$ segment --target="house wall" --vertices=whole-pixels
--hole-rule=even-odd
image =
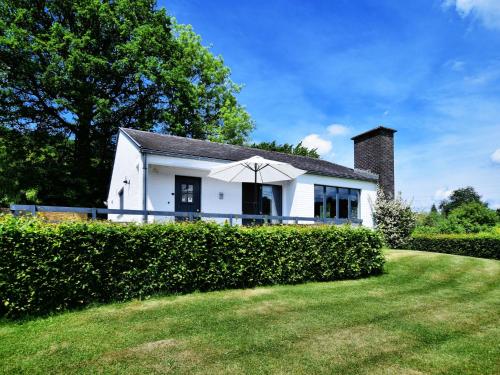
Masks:
[[[148,209],[162,211],[175,211],[175,175],[182,176],[201,177],[201,212],[212,213],[228,213],[241,214],[242,210],[242,183],[229,183],[213,179],[208,177],[209,170],[186,168],[170,167],[158,165],[149,165],[148,192]],[[173,220],[172,216],[168,218],[157,216],[155,217],[149,217],[149,221],[160,221]],[[210,219],[223,223],[226,219]],[[223,193],[223,199],[219,199],[219,193]]]
[[[148,155],[149,166],[148,183],[148,210],[175,211],[175,175],[201,177],[201,211],[208,213],[228,213],[241,214],[242,208],[242,183],[228,183],[207,177],[210,169],[216,166],[227,163],[226,161],[181,158],[159,155]],[[305,174],[292,181],[279,182],[274,184],[282,185],[283,199],[283,216],[290,216],[314,217],[314,184],[360,189],[360,217],[363,221],[364,226],[373,227],[370,201],[374,202],[376,195],[376,183],[310,174]],[[150,221],[166,220],[165,218],[157,217],[149,217]],[[224,194],[223,200],[219,199],[219,192]],[[226,219],[219,219],[220,223]]]
[[[107,207],[111,209],[119,209],[119,200],[118,193],[123,187],[124,195],[124,208],[142,210],[143,198],[143,171],[142,167],[143,165],[140,150],[127,135],[120,131],[118,137],[115,157],[110,185],[107,201]],[[108,215],[108,219],[115,221],[135,221],[140,222],[143,218],[139,215]],[[130,181],[130,183],[124,183],[124,180]]]
[[[194,159],[149,154],[147,158],[147,210],[175,211],[175,175],[201,177],[201,211],[208,213],[225,213],[242,214],[242,184],[225,182],[207,177],[211,168],[229,162],[222,160]],[[283,216],[314,217],[314,184],[360,189],[360,217],[363,221],[364,226],[373,227],[371,204],[376,199],[376,184],[370,182],[309,174],[305,174],[292,181],[279,182],[274,184],[282,185],[283,199]],[[118,137],[117,148],[108,198],[108,208],[119,208],[118,192],[124,188],[124,208],[142,210],[143,206],[143,160],[138,147],[127,136],[120,132]],[[142,221],[142,215],[109,215],[109,220],[120,221]],[[148,216],[148,222],[156,221],[173,220],[171,218]],[[223,193],[223,200],[219,199],[219,193]],[[125,179],[130,181],[129,185],[124,183]],[[227,219],[218,219],[220,223]]]

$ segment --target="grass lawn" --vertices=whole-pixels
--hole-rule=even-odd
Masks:
[[[46,374],[51,373],[129,373],[134,374],[157,373],[204,374],[210,373],[253,374],[333,374],[416,374],[427,373],[500,374],[500,261],[412,251],[388,251],[386,273],[382,276],[359,280],[257,288],[157,298],[146,301],[107,305],[21,323],[0,322],[0,373]]]

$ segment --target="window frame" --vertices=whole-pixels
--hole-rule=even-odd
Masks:
[[[180,187],[181,193],[181,203],[193,203],[194,199],[194,184],[186,183],[181,183],[181,189]]]
[[[315,193],[313,203],[315,209],[316,207],[316,189],[321,187],[322,193],[322,207],[320,215],[316,216],[316,212],[314,212],[314,216],[317,217],[322,220],[345,220],[349,221],[354,220],[360,220],[360,203],[361,189],[318,184],[314,184],[314,189]],[[326,217],[327,210],[326,209],[327,194],[326,193],[327,188],[336,189],[335,198],[335,217]],[[339,208],[339,197],[340,195],[344,196],[347,195],[348,206],[347,209],[347,218],[340,218],[339,216],[340,212]],[[352,217],[352,213],[351,198],[352,194],[357,196],[357,217]],[[347,193],[340,193],[340,189],[347,189]]]

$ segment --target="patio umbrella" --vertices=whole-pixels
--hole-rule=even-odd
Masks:
[[[239,161],[219,166],[212,168],[208,176],[217,179],[228,182],[254,182],[254,207],[257,203],[257,183],[266,183],[289,180],[292,180],[307,172],[297,168],[287,163],[263,158],[259,156],[253,156],[253,157]]]

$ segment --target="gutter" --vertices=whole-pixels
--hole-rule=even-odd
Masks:
[[[143,211],[145,211],[143,218],[144,223],[147,223],[148,219],[147,208],[147,198],[148,176],[147,154],[147,153],[143,152],[141,148],[141,153],[143,168]]]

